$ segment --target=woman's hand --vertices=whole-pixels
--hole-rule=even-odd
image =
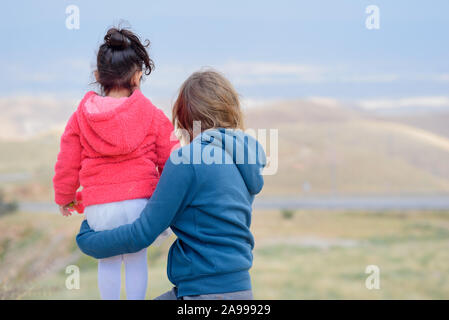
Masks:
[[[76,237],[76,241],[81,251],[88,255],[95,256],[89,249],[91,249],[92,241],[91,242],[92,235],[93,237],[95,233],[102,233],[100,232],[96,232],[92,229],[90,227],[88,224],[87,219],[84,219],[81,225],[79,234]]]
[[[97,259],[105,258],[125,253],[131,253],[136,252],[149,245],[141,245],[135,248],[133,245],[133,234],[129,230],[132,224],[125,225],[111,230],[99,231],[95,231],[91,229],[87,221],[88,220],[83,220],[79,233],[76,237],[76,241],[80,250],[84,253]]]

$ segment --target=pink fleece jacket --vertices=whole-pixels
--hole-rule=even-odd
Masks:
[[[84,206],[139,198],[147,198],[151,196],[156,186],[165,163],[171,152],[179,143],[173,134],[173,127],[171,123],[161,110],[157,109],[139,90],[135,90],[130,97],[120,98],[102,97],[91,91],[87,93],[80,103],[78,108],[69,120],[61,140],[60,150],[55,167],[55,175],[53,180],[55,193],[55,202],[60,205],[66,205],[75,199],[77,189],[82,186],[82,200]]]

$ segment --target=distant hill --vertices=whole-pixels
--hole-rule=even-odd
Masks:
[[[449,138],[449,111],[439,111],[441,112],[423,113],[413,114],[398,116],[391,116],[385,119],[387,119],[423,129],[445,137]]]
[[[54,170],[54,166],[59,146],[59,134],[53,133],[44,135],[40,135],[30,139],[12,140],[0,140],[0,181],[0,188],[6,192],[8,199],[12,199],[32,201],[53,201],[52,180]]]
[[[66,122],[77,108],[83,96],[80,96],[75,98],[59,97],[52,95],[28,96],[24,95],[22,96],[0,97],[0,139],[13,140],[33,139],[36,135],[46,134],[52,132],[58,135],[63,132]],[[161,109],[168,114],[168,101],[155,101],[157,107]]]
[[[18,96],[14,97],[4,97],[0,98],[0,139],[16,140],[33,138],[38,134],[46,133],[53,131],[58,133],[62,132],[64,125],[79,103],[76,99],[60,98],[52,96]]]
[[[279,132],[279,170],[277,175],[266,177],[266,185],[263,194],[267,195],[350,194],[436,194],[449,192],[449,138],[433,132],[421,129],[398,119],[379,118],[374,114],[347,108],[340,105],[329,105],[300,101],[288,101],[277,104],[248,110],[246,120],[248,127],[259,128],[277,128]]]
[[[297,100],[279,102],[246,109],[246,127],[251,128],[279,129],[279,169],[276,175],[267,177],[263,195],[341,195],[374,194],[378,195],[449,194],[449,137],[443,115],[403,116],[382,116],[324,101]],[[10,197],[22,200],[33,200],[52,201],[52,182],[53,170],[59,146],[59,138],[66,121],[76,106],[77,102],[66,100],[50,100],[49,104],[21,100],[14,106],[10,106],[8,110],[0,103],[2,114],[0,124],[5,124],[0,140],[0,189],[4,189]],[[38,124],[27,131],[25,123],[31,119]],[[7,124],[12,131],[5,130]]]

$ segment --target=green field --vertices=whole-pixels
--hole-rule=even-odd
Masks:
[[[449,298],[449,212],[338,212],[296,211],[290,219],[277,211],[259,211],[254,213],[252,229],[256,239],[252,276],[255,298],[262,299],[437,299]],[[0,299],[99,299],[96,281],[96,261],[80,253],[74,239],[81,220],[80,216],[65,218],[53,214],[18,213],[0,217]],[[171,288],[165,273],[167,251],[171,240],[159,247],[149,248],[149,266],[150,278],[147,298],[153,298]],[[365,286],[365,267],[372,264],[380,267],[380,290],[368,290]],[[80,290],[68,290],[65,286],[66,276],[65,267],[74,264],[80,268]]]

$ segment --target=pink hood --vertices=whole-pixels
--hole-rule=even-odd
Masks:
[[[119,98],[103,97],[98,95],[92,91],[87,93],[81,102],[77,114],[77,118],[81,133],[90,147],[100,154],[108,156],[115,156],[128,154],[136,150],[143,141],[149,132],[154,112],[156,108],[139,90],[135,90],[130,97]]]

